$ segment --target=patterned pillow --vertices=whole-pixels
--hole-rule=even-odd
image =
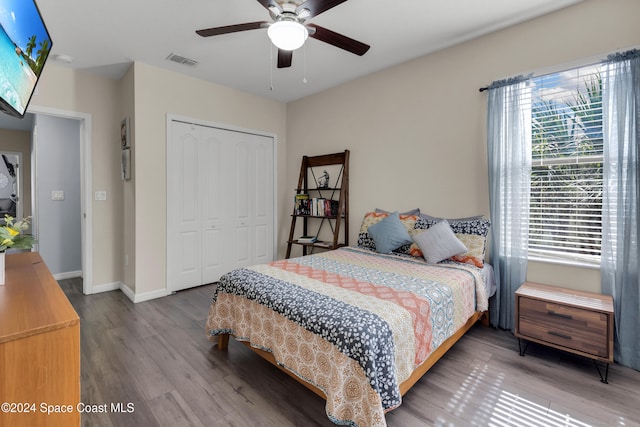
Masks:
[[[420,216],[421,214],[420,210],[419,208],[415,208],[408,211],[400,213],[400,215],[413,215]],[[393,211],[388,211],[383,209],[377,208],[375,210],[376,213],[390,213]]]
[[[453,219],[449,218],[449,219],[445,218],[432,216],[424,213],[420,213],[419,216],[423,219],[428,220],[432,220],[437,222],[443,220],[443,219],[447,219],[447,221],[451,223],[451,222],[468,221],[478,219],[482,219],[483,217],[482,215],[478,215],[469,217],[457,218]]]
[[[367,212],[364,217],[360,229],[357,246],[360,248],[376,251],[376,248],[374,240],[368,232],[368,228],[372,225],[377,223],[389,216],[389,212]],[[415,232],[414,228],[416,223],[419,218],[417,215],[408,215],[400,214],[399,217],[401,222],[406,228],[410,235],[413,235]],[[407,254],[408,256],[411,244],[409,243],[394,250],[393,253]]]
[[[471,264],[481,268],[484,266],[484,260],[486,249],[486,241],[490,226],[490,221],[483,217],[471,217],[461,219],[449,220],[449,223],[455,235],[467,248],[469,252],[451,257],[454,261]],[[422,217],[416,221],[415,230],[424,230],[429,228],[439,222],[439,219],[429,219]],[[409,253],[413,256],[422,257],[423,255],[419,247],[415,244],[410,246]]]

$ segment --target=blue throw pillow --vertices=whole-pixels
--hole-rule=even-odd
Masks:
[[[412,239],[407,230],[400,220],[398,212],[393,212],[387,217],[368,228],[368,232],[375,242],[376,251],[380,253],[389,253],[398,248],[404,245],[412,243]]]

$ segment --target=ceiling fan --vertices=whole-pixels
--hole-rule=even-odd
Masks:
[[[310,18],[314,17],[346,1],[347,0],[307,0],[302,2],[294,0],[284,0],[279,2],[275,0],[259,0],[257,1],[269,11],[273,22],[261,21],[196,30],[197,34],[203,37],[207,37],[237,32],[264,28],[268,28],[268,36],[278,49],[277,68],[291,67],[293,50],[297,49],[303,45],[308,36],[360,56],[364,55],[369,50],[370,46],[358,41],[320,26],[305,22]]]

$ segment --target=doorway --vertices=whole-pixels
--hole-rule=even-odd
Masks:
[[[20,219],[24,217],[23,208],[22,179],[22,153],[0,151],[0,222],[4,219],[6,215]]]
[[[93,294],[92,255],[92,221],[91,190],[92,186],[91,137],[92,122],[91,115],[77,112],[30,105],[29,113],[21,120],[0,113],[0,129],[21,130],[30,132],[30,140],[25,144],[37,146],[38,128],[34,118],[41,116],[47,119],[70,119],[76,123],[76,134],[79,153],[78,158],[79,166],[77,178],[80,186],[79,195],[78,220],[75,224],[80,238],[80,246],[79,253],[80,261],[78,270],[71,271],[71,275],[82,276],[83,294]],[[22,163],[21,188],[18,192],[23,208],[22,216],[16,212],[18,218],[25,215],[34,217],[32,233],[39,238],[37,194],[39,190],[37,172],[34,163],[35,153],[29,149],[22,153]],[[50,190],[47,195],[51,198],[54,196]],[[4,161],[0,158],[0,170]],[[64,161],[58,166],[64,169]],[[64,274],[55,279],[66,278]],[[34,146],[33,151],[38,149]]]

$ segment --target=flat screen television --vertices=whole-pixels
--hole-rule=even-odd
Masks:
[[[0,0],[0,111],[22,119],[26,111],[52,47],[53,43],[37,6],[35,0]]]

